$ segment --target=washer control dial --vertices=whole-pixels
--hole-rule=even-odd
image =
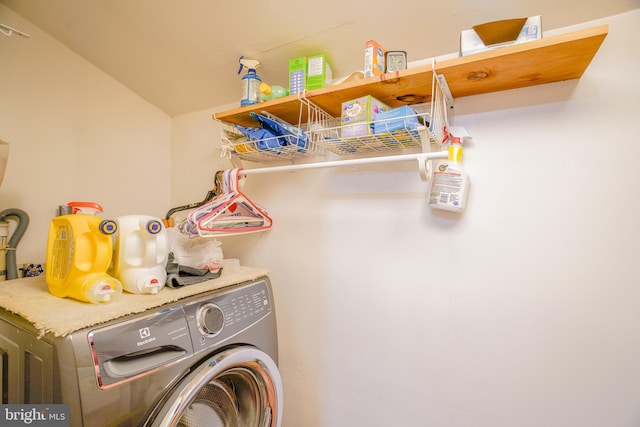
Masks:
[[[202,334],[211,337],[215,336],[221,332],[225,323],[225,319],[224,312],[216,305],[212,303],[207,303],[199,307],[197,314],[197,322],[198,328]]]

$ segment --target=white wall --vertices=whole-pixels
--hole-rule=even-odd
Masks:
[[[465,152],[465,165],[473,181],[467,211],[461,216],[430,211],[426,205],[427,189],[413,166],[365,167],[250,176],[245,191],[251,198],[267,208],[276,225],[267,233],[222,239],[226,257],[239,257],[244,264],[269,267],[275,288],[279,324],[280,364],[285,386],[285,427],[308,426],[570,427],[640,426],[640,286],[639,168],[640,148],[635,128],[638,118],[640,54],[636,34],[640,19],[640,10],[588,24],[609,23],[610,33],[582,79],[456,100],[454,125],[465,126],[475,139]],[[196,175],[173,175],[173,205],[202,199],[219,164],[209,158],[216,133],[209,130],[210,110],[178,117],[173,123],[193,123],[173,133],[174,148],[206,155],[189,164]]]
[[[9,163],[0,191],[0,211],[10,208],[23,209],[30,217],[29,226],[17,249],[17,264],[32,262],[44,263],[49,222],[56,213],[57,206],[75,200],[99,202],[103,207],[105,219],[127,214],[149,214],[163,217],[169,206],[171,118],[83,59],[0,3],[0,21],[31,35],[30,39],[0,35],[0,139],[10,143]],[[10,226],[15,227],[14,217]]]
[[[633,127],[638,118],[640,53],[634,36],[640,20],[640,10],[600,21],[610,24],[610,33],[582,79],[456,100],[455,125],[466,126],[475,139],[465,152],[465,165],[473,180],[467,212],[460,216],[431,212],[426,205],[427,188],[411,165],[322,170],[249,177],[245,193],[269,210],[276,224],[270,232],[222,240],[226,256],[271,269],[277,301],[281,369],[285,386],[285,427],[308,426],[566,427],[637,426],[640,422],[640,321],[638,275],[640,193],[634,185],[640,178],[636,161],[640,153]],[[0,192],[0,209],[19,208],[29,212],[32,223],[18,251],[18,262],[43,261],[48,223],[57,206],[71,200],[93,200],[104,204],[106,217],[130,213],[163,215],[168,207],[200,200],[211,187],[215,170],[230,166],[217,157],[218,131],[207,110],[171,119],[0,4],[0,19],[34,36],[30,40],[0,36],[0,138],[11,143],[10,165]]]

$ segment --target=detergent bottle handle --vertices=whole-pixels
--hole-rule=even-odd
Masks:
[[[95,259],[99,259],[104,260],[108,259],[110,263],[107,263],[107,268],[111,264],[113,247],[110,245],[104,245],[104,243],[99,240],[101,236],[94,234],[90,234],[95,250]]]
[[[156,219],[150,220],[142,219],[139,224],[142,231],[140,232],[153,236],[154,238],[143,239],[145,242],[145,251],[143,258],[148,262],[155,264],[162,262],[168,253],[168,247],[165,241],[169,239],[162,238],[166,235],[163,234],[164,229],[162,223]],[[156,259],[152,259],[155,254]]]

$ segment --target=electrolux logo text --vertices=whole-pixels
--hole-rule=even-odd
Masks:
[[[150,329],[146,327],[144,328],[139,329],[139,334],[142,339],[142,341],[137,341],[137,346],[139,347],[154,341],[156,340],[156,337],[152,337]]]
[[[8,405],[0,405],[0,425],[5,426],[25,426],[29,425],[34,426],[69,427],[69,416],[68,405],[63,404],[39,405],[17,404],[10,404]]]

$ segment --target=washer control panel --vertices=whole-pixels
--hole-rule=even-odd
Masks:
[[[183,306],[191,332],[194,352],[196,352],[222,344],[229,339],[245,330],[267,316],[272,312],[272,297],[266,282],[262,280],[227,292],[223,291],[213,296],[192,301]]]

